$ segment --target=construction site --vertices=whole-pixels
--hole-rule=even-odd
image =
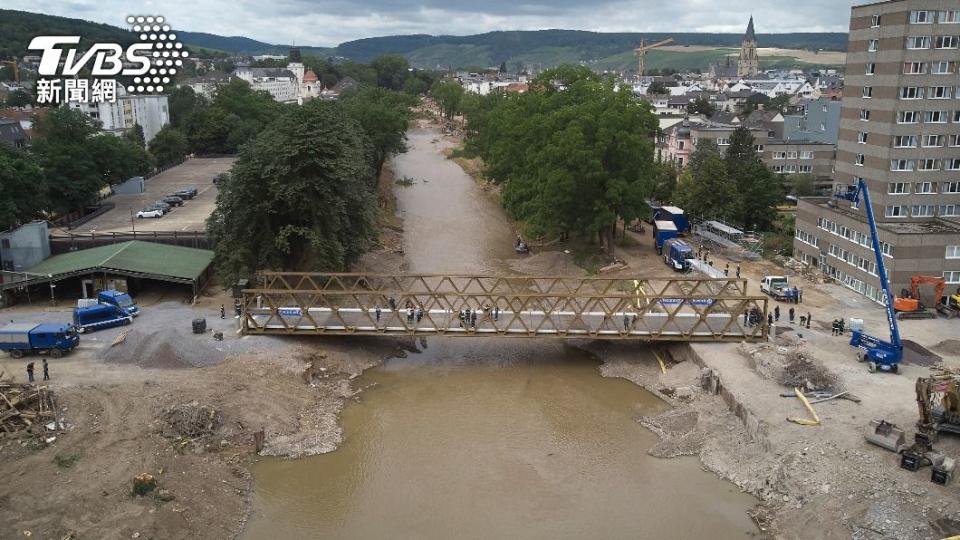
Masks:
[[[891,325],[884,307],[791,261],[760,257],[754,239],[724,223],[695,223],[685,240],[697,255],[681,276],[658,249],[652,223],[625,229],[616,265],[589,277],[563,243],[514,251],[515,232],[490,189],[445,157],[459,141],[425,117],[410,128],[408,153],[397,156],[382,179],[403,229],[383,228],[380,248],[365,255],[348,276],[262,274],[236,291],[211,284],[203,254],[190,252],[188,265],[165,270],[107,263],[91,273],[145,280],[132,296],[140,313],[112,327],[30,344],[48,353],[0,356],[0,473],[12,488],[0,493],[0,538],[75,538],[449,537],[470,529],[501,537],[522,529],[536,537],[799,538],[928,539],[960,534],[960,485],[953,466],[960,454],[960,324],[950,308],[951,291],[920,278],[912,290],[897,291],[896,329],[901,357],[889,365],[851,344],[853,332],[887,341]],[[85,291],[80,273],[91,266],[59,259],[63,281],[53,302],[37,295],[0,310],[0,320],[45,336],[49,326],[67,322]],[[784,277],[798,295],[760,289],[771,276]],[[431,180],[395,185],[392,175]],[[481,318],[464,325],[465,309]]]

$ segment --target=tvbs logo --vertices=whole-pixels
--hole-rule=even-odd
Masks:
[[[125,88],[128,93],[162,93],[165,84],[169,84],[189,54],[183,47],[162,16],[128,16],[127,21],[140,40],[125,48],[119,43],[95,43],[82,52],[79,47],[82,36],[37,36],[29,44],[28,49],[42,51],[38,71],[41,78],[37,83],[37,102],[42,103],[115,101],[117,81],[110,77],[123,77],[127,84]],[[77,78],[79,74],[89,72],[92,79]],[[66,77],[51,80],[45,77]]]

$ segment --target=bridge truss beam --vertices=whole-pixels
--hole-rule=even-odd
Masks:
[[[418,335],[576,338],[620,340],[733,341],[766,339],[767,297],[746,295],[746,279],[649,279],[517,276],[397,275],[261,272],[259,288],[243,290],[242,331],[248,334],[328,335]],[[753,323],[745,316],[752,311],[755,315]],[[465,318],[467,310],[477,318]]]

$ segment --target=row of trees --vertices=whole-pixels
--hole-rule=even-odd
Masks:
[[[531,91],[521,94],[487,96],[467,103],[467,150],[483,158],[489,179],[502,185],[504,206],[511,216],[526,223],[531,234],[571,234],[599,239],[611,255],[617,219],[632,220],[646,212],[645,197],[650,195],[654,183],[653,138],[658,125],[648,105],[635,100],[628,92],[615,92],[613,80],[598,75],[583,66],[563,66],[545,72],[532,82]]]
[[[0,144],[0,231],[34,219],[78,209],[95,201],[101,189],[134,176],[146,174],[152,167],[152,159],[143,146],[142,130],[134,129],[129,136],[120,137],[100,133],[100,123],[79,111],[68,108],[56,108],[37,118],[34,125],[33,146],[28,149],[16,149]]]
[[[405,150],[405,135],[415,97],[376,86],[362,88],[335,101],[314,100],[302,106],[284,106],[247,143],[240,146],[239,157],[228,178],[220,183],[216,209],[208,221],[208,230],[215,243],[215,262],[221,279],[226,284],[259,268],[342,270],[366,250],[376,238],[377,182],[385,160],[391,155]]]

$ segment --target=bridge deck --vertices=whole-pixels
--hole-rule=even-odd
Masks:
[[[457,276],[271,273],[261,273],[262,288],[243,290],[243,331],[248,334],[485,336],[696,341],[733,341],[766,339],[766,324],[767,297],[747,296],[745,279],[656,279]],[[754,311],[753,322],[743,314]]]

